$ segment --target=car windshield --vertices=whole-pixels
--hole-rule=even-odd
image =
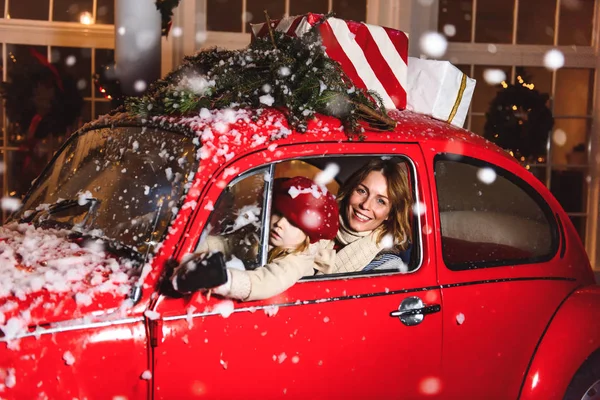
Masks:
[[[181,134],[151,128],[133,127],[118,127],[92,130],[79,135],[69,142],[42,176],[25,203],[17,218],[33,221],[37,224],[70,228],[92,236],[105,237],[144,253],[161,238],[171,219],[177,211],[176,207],[196,169],[195,148],[192,139]]]

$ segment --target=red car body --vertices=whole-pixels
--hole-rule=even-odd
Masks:
[[[85,307],[77,303],[71,293],[56,294],[44,292],[17,300],[19,307],[11,313],[29,307],[38,295],[49,296],[34,309],[29,331],[4,342],[0,351],[0,398],[151,398],[162,399],[213,398],[325,398],[562,399],[580,366],[600,349],[600,293],[580,239],[566,214],[544,185],[502,150],[474,134],[430,118],[405,111],[393,114],[398,123],[395,132],[365,132],[364,141],[348,140],[337,119],[321,116],[310,124],[307,134],[296,133],[251,147],[246,140],[228,147],[231,159],[202,158],[196,176],[183,201],[200,205],[179,209],[163,242],[151,260],[151,269],[135,305],[122,310],[124,296],[106,293]],[[301,281],[282,294],[266,300],[242,303],[202,295],[174,298],[161,293],[160,284],[168,259],[178,260],[193,250],[212,211],[206,204],[216,202],[226,184],[247,171],[265,164],[306,157],[352,156],[401,154],[409,159],[415,170],[416,194],[425,207],[419,221],[421,265],[414,273],[366,275]],[[448,268],[444,260],[435,170],[436,158],[443,154],[457,154],[490,164],[526,183],[547,205],[559,229],[551,257],[537,262],[458,270]],[[409,327],[390,314],[408,297],[416,297],[439,310],[423,316],[422,323]],[[194,120],[164,119],[158,124],[168,131],[183,126],[191,134],[203,130]],[[237,120],[227,127],[249,140],[262,128],[253,122]],[[105,125],[125,124],[118,116],[84,128],[78,135]],[[268,109],[260,118],[286,122],[280,112]],[[472,254],[467,251],[459,256],[466,262]],[[11,300],[0,299],[0,306]]]

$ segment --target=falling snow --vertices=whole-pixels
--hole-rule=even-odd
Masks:
[[[259,100],[261,104],[264,104],[268,106],[272,106],[275,100],[270,94],[266,94],[259,97]]]
[[[158,312],[151,310],[146,310],[145,309],[144,314],[148,319],[153,320],[157,320],[161,318],[160,312],[159,314]]]
[[[282,352],[277,356],[277,360],[280,364],[284,362],[287,358],[287,356],[285,352]]]
[[[449,37],[452,37],[456,35],[456,28],[454,25],[450,24],[446,24],[443,28],[444,34]]]
[[[63,355],[63,360],[64,360],[66,365],[70,366],[74,364],[75,362],[75,358],[70,351],[66,351]]]
[[[300,189],[294,186],[291,186],[288,191],[288,193],[292,199],[296,198],[299,194],[310,194],[314,197],[318,199],[326,193],[326,188],[317,185],[313,185],[309,188]]]
[[[428,377],[420,381],[419,385],[419,389],[420,393],[427,395],[434,395],[439,393],[441,389],[441,380],[436,377]]]
[[[263,310],[266,315],[270,317],[273,317],[278,314],[279,308],[278,306],[268,306],[263,309]]]
[[[8,388],[13,388],[16,384],[16,376],[15,369],[13,368],[8,368],[7,370],[6,377],[4,383],[4,385]]]
[[[564,66],[565,60],[564,54],[560,50],[556,49],[552,49],[547,52],[544,56],[544,65],[547,69],[552,70],[556,70]]]
[[[335,163],[330,163],[326,165],[324,170],[319,172],[316,176],[314,180],[317,185],[324,186],[334,181],[335,178],[340,170],[340,166]]]
[[[559,128],[554,131],[552,135],[552,139],[555,144],[562,147],[566,144],[567,140],[567,135],[565,131]]]
[[[480,168],[477,173],[477,178],[483,183],[488,184],[488,185],[493,183],[496,179],[496,173],[493,169],[488,167],[483,167],[485,168]]]
[[[1,206],[2,210],[10,212],[12,212],[16,211],[20,209],[22,204],[20,199],[16,198],[8,197],[3,197],[1,200]]]
[[[393,247],[395,243],[395,241],[393,235],[389,234],[386,234],[381,240],[380,244],[382,248],[388,249]]]
[[[141,92],[145,91],[147,87],[147,83],[145,81],[141,80],[136,80],[134,83],[134,88],[137,92]]]
[[[140,377],[144,380],[148,380],[152,379],[152,372],[149,370],[147,370],[143,372]]]
[[[208,36],[206,31],[200,31],[196,33],[195,38],[195,39],[198,44],[202,44],[205,42],[206,42]]]
[[[77,61],[76,57],[72,55],[70,55],[66,58],[65,63],[66,65],[70,67],[75,65]]]
[[[484,71],[484,80],[490,85],[497,85],[506,80],[506,74],[503,70],[495,68],[489,68]]]
[[[181,27],[173,27],[171,32],[172,32],[173,37],[181,37],[183,33],[183,31]]]
[[[213,312],[220,314],[223,318],[228,318],[235,310],[235,305],[232,300],[227,299],[223,299],[225,300],[222,300],[213,307]]]
[[[420,216],[424,215],[426,211],[426,207],[425,203],[421,202],[422,201],[418,201],[414,203],[412,207],[412,211],[415,216]]]
[[[442,57],[445,53],[448,45],[446,38],[438,32],[427,32],[422,35],[419,42],[421,51],[426,55],[433,58],[438,58]]]

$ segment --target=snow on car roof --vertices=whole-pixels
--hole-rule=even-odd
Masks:
[[[85,126],[82,131],[100,127],[126,125],[142,125],[177,131],[194,136],[197,144],[202,144],[197,156],[202,160],[212,159],[215,163],[226,162],[238,155],[264,149],[274,151],[280,145],[291,143],[310,143],[332,141],[340,142],[353,140],[424,143],[429,141],[448,142],[460,140],[463,144],[486,148],[508,156],[506,152],[481,136],[450,124],[427,116],[406,110],[391,110],[387,113],[398,123],[394,131],[373,131],[366,127],[360,138],[344,131],[341,121],[336,118],[319,114],[309,122],[307,132],[300,132],[290,129],[284,111],[278,109],[265,107],[256,109],[221,109],[213,110],[203,109],[195,115],[184,115],[156,116],[144,119],[122,113],[102,117]]]

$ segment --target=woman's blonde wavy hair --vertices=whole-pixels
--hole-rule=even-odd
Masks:
[[[358,186],[371,172],[376,171],[381,172],[384,176],[386,180],[388,188],[388,198],[391,206],[388,219],[381,224],[382,228],[377,238],[378,243],[382,240],[385,235],[390,234],[398,247],[404,250],[408,246],[411,235],[410,217],[412,212],[413,200],[412,194],[409,186],[406,172],[400,163],[395,161],[376,158],[371,160],[364,166],[359,169],[348,178],[340,188],[337,197],[340,208],[340,213],[344,219],[344,223],[349,226],[346,213],[348,208],[348,201],[354,191]]]

